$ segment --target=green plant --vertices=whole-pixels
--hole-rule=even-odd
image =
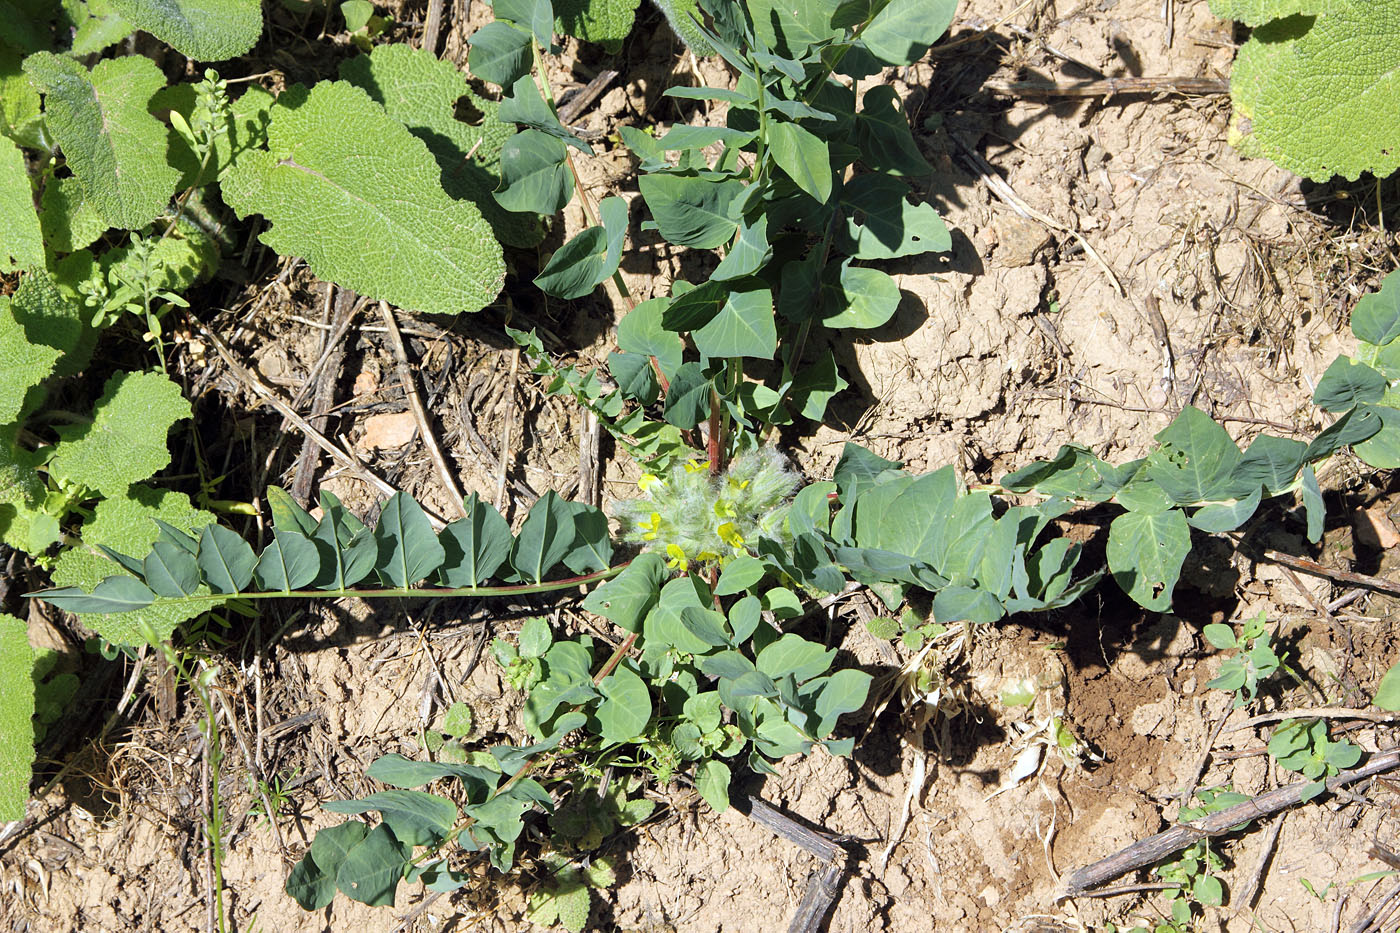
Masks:
[[[1265,681],[1281,670],[1293,673],[1271,646],[1272,636],[1266,626],[1265,614],[1261,612],[1258,616],[1243,622],[1238,634],[1228,625],[1221,623],[1208,624],[1203,630],[1204,637],[1216,648],[1223,651],[1234,650],[1236,654],[1222,662],[1219,675],[1207,683],[1207,687],[1229,691],[1235,693],[1234,708],[1241,708],[1254,700],[1261,682]]]
[[[550,870],[552,881],[531,895],[527,908],[526,919],[540,925],[551,926],[557,923],[573,933],[580,933],[586,926],[591,907],[592,889],[609,889],[615,882],[615,873],[610,862],[605,858],[593,858],[586,866],[575,866],[559,855],[545,858],[543,865]]]
[[[1175,858],[1158,866],[1154,871],[1162,880],[1180,886],[1169,897],[1170,922],[1155,925],[1153,933],[1186,933],[1194,928],[1194,905],[1219,907],[1224,903],[1225,890],[1217,874],[1227,867],[1223,857],[1211,849],[1211,840],[1207,838],[1198,841],[1180,852]],[[1199,807],[1182,807],[1178,817],[1179,822],[1188,822],[1248,800],[1248,796],[1223,788],[1199,790],[1196,796],[1200,802]]]
[[[1285,769],[1299,773],[1312,782],[1304,788],[1302,800],[1307,801],[1324,790],[1326,779],[1335,775],[1341,769],[1352,767],[1359,761],[1362,753],[1361,748],[1344,739],[1334,741],[1328,735],[1327,722],[1317,719],[1290,719],[1278,725],[1268,743],[1268,753]]]
[[[1219,16],[1240,20],[1253,28],[1249,39],[1240,49],[1231,74],[1232,118],[1229,140],[1247,156],[1266,156],[1288,170],[1322,182],[1339,174],[1354,181],[1365,171],[1382,178],[1400,168],[1400,116],[1391,104],[1400,92],[1400,51],[1390,39],[1400,27],[1400,12],[1394,4],[1364,0],[1211,0],[1211,9]]]

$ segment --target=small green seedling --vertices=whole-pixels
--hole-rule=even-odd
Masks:
[[[1170,894],[1169,911],[1171,920],[1155,926],[1153,933],[1186,933],[1192,929],[1196,905],[1218,907],[1224,903],[1224,887],[1217,875],[1227,867],[1223,857],[1210,848],[1211,839],[1202,839],[1183,850],[1176,858],[1157,867],[1153,872],[1165,882],[1175,883],[1180,886]],[[1181,822],[1188,822],[1248,800],[1248,796],[1223,788],[1200,790],[1196,795],[1201,805],[1197,807],[1182,807],[1178,816]]]
[[[1217,650],[1238,652],[1223,662],[1218,676],[1208,682],[1207,686],[1233,692],[1235,696],[1233,707],[1239,708],[1254,700],[1260,684],[1281,670],[1289,670],[1284,661],[1274,650],[1271,644],[1272,636],[1266,626],[1265,615],[1262,611],[1259,615],[1242,623],[1238,634],[1228,625],[1215,622],[1204,627],[1203,635]]]
[[[1352,767],[1359,761],[1362,749],[1345,739],[1334,741],[1329,738],[1325,721],[1318,719],[1290,719],[1278,726],[1268,744],[1268,752],[1285,769],[1299,773],[1313,782],[1305,787],[1301,798],[1304,803],[1324,791],[1326,779],[1337,774],[1340,769]]]

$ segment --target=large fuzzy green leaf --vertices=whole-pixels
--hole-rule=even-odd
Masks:
[[[38,553],[52,543],[58,530],[52,519],[47,520],[41,508],[45,497],[46,486],[37,469],[42,459],[17,445],[18,425],[0,426],[0,540],[6,544],[29,553]]]
[[[154,62],[140,55],[101,61],[90,72],[73,60],[43,51],[25,58],[23,67],[37,89],[43,93],[46,126],[61,147],[68,166],[81,181],[87,198],[107,224],[136,230],[154,219],[165,207],[178,182],[179,172],[165,162],[166,130],[146,109],[151,97],[166,81]]]
[[[169,463],[170,457],[166,444],[166,433],[175,422],[190,416],[191,410],[178,387],[164,375],[153,373],[120,373],[108,380],[102,397],[97,401],[92,424],[60,428],[62,439],[49,465],[50,472],[55,478],[84,486],[108,496],[120,494],[133,483],[151,476]]]
[[[1251,26],[1257,26],[1269,21],[1295,15],[1312,15],[1331,12],[1351,1],[1349,0],[1210,0],[1210,9],[1216,16],[1236,20]]]
[[[477,94],[456,67],[424,51],[404,44],[377,45],[372,54],[352,58],[341,65],[340,77],[361,88],[426,144],[440,168],[442,187],[452,198],[476,203],[501,242],[525,248],[539,243],[545,232],[538,216],[504,210],[490,194],[499,185],[501,148],[515,132],[514,125],[498,119],[499,103]],[[467,124],[454,116],[461,100],[480,115]]]
[[[585,41],[597,43],[615,51],[631,31],[639,0],[555,0],[554,9],[558,31]]]
[[[505,270],[501,250],[488,224],[475,204],[451,199],[439,184],[440,169],[426,146],[360,89],[344,81],[322,82],[309,92],[296,87],[285,92],[273,108],[267,149],[243,153],[222,184],[222,194],[241,216],[259,212],[272,224],[261,239],[280,253],[303,256],[317,275],[369,296],[425,312],[451,314],[480,310],[500,292]]]
[[[29,792],[34,756],[34,734],[32,720],[34,709],[33,658],[25,623],[12,616],[0,614],[0,823],[22,819]]]
[[[52,578],[56,586],[76,586],[90,592],[106,577],[126,573],[123,568],[98,550],[99,545],[127,555],[142,556],[148,553],[159,536],[158,519],[182,530],[198,535],[200,529],[214,521],[213,514],[193,508],[187,495],[138,485],[130,488],[125,495],[100,502],[80,533],[81,545],[64,551],[58,559]],[[177,625],[212,607],[209,602],[180,599],[163,599],[146,608],[117,614],[80,613],[79,617],[83,624],[114,644],[137,645],[145,643],[147,632],[157,641],[169,638]]]
[[[21,65],[22,57],[19,52],[0,46],[0,134],[16,140],[27,146],[37,146],[42,122],[40,116],[40,98],[24,73]]]
[[[1321,181],[1338,174],[1354,181],[1363,171],[1384,177],[1400,168],[1400,41],[1400,4],[1367,0],[1334,1],[1315,18],[1294,16],[1257,27],[1238,54],[1231,77],[1231,91],[1235,112],[1229,139],[1246,155],[1268,157],[1287,170]]]
[[[33,201],[33,192],[22,151],[11,140],[0,141],[0,228],[6,232],[0,240],[0,271],[8,272],[33,266],[42,266],[44,262],[43,240]]]
[[[260,0],[111,0],[118,11],[131,25],[148,32],[172,46],[186,57],[199,61],[220,61],[237,57],[249,51],[261,35],[263,26]]]
[[[0,295],[0,425],[17,421],[32,390],[48,376],[60,353],[53,348],[31,342],[24,328],[16,318],[11,308],[11,299]]]

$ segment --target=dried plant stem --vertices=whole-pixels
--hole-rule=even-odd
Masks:
[[[398,374],[425,446],[433,463],[445,493],[461,517],[467,514],[462,494],[456,483],[453,473],[437,441],[417,387],[417,382],[394,313],[386,302],[380,300],[379,309],[396,363]]]

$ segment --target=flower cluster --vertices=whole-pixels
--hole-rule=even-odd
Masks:
[[[644,475],[638,485],[644,496],[620,503],[615,510],[625,539],[665,553],[672,567],[686,572],[692,563],[722,565],[733,557],[747,554],[761,536],[776,538],[783,536],[789,499],[799,483],[797,475],[786,467],[782,455],[770,447],[760,447],[735,456],[726,472],[712,478],[705,463],[692,459],[674,467],[667,476]]]

